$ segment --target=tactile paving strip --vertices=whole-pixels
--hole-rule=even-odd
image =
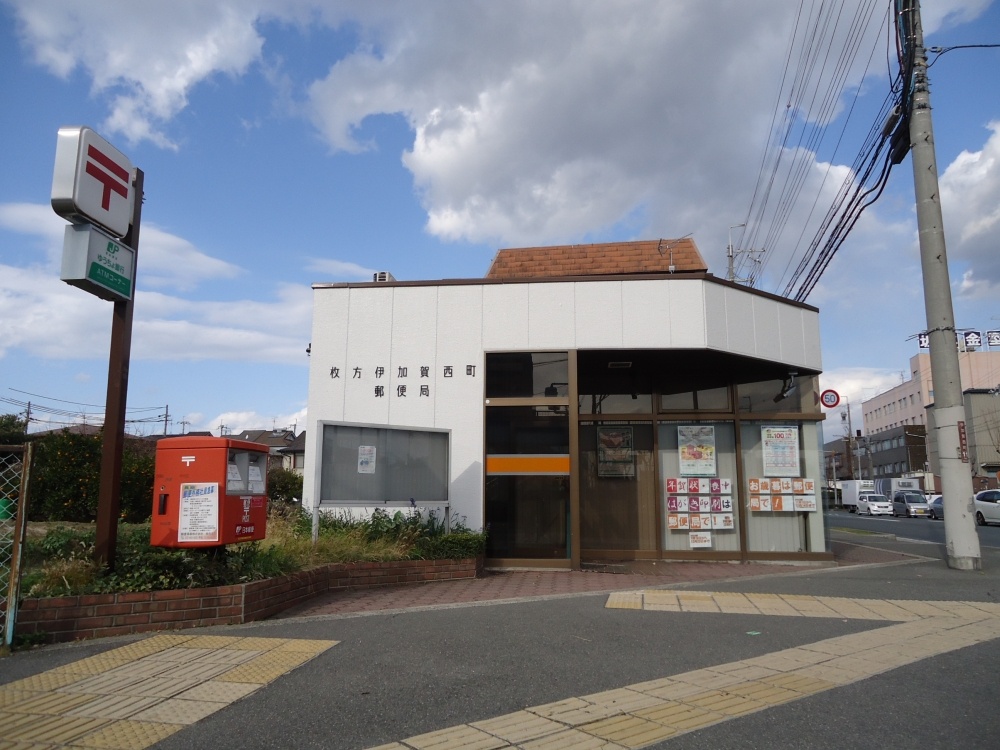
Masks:
[[[687,612],[862,619],[900,623],[886,626],[874,640],[871,631],[824,640],[746,660],[710,667],[581,697],[573,697],[483,721],[452,727],[386,744],[369,750],[457,750],[461,748],[543,750],[570,750],[640,748],[685,733],[845,685],[918,660],[1000,637],[1000,605],[980,602],[921,602],[750,594],[652,590],[611,594],[605,608],[682,613]]]
[[[0,687],[0,747],[4,750],[46,750],[68,747],[113,748],[120,750],[141,750],[240,699],[334,646],[338,641],[176,635],[159,635],[29,677]],[[245,668],[252,670],[255,679],[225,680],[222,675]]]

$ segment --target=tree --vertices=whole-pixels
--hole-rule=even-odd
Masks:
[[[293,471],[282,468],[275,468],[268,471],[268,496],[270,501],[287,503],[292,501],[301,500],[303,488],[303,480],[302,476]]]
[[[0,416],[0,445],[14,445],[23,444],[26,438],[27,424],[23,418],[15,414],[4,414]]]
[[[42,437],[37,441],[30,478],[29,519],[37,521],[95,521],[99,499],[102,440],[100,435],[80,435],[64,430]],[[120,519],[131,522],[142,522],[151,516],[155,465],[154,455],[146,441],[127,439],[123,448],[120,505]]]

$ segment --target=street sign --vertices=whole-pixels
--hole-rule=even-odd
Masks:
[[[820,398],[823,405],[828,408],[835,408],[840,402],[840,396],[835,390],[827,389],[822,392]]]
[[[51,204],[55,212],[75,224],[98,224],[117,237],[122,237],[127,233],[131,219],[134,194],[132,183],[133,166],[127,157],[88,127],[65,127],[58,130],[55,164],[52,183]]]
[[[60,279],[108,301],[126,301],[132,299],[134,262],[134,251],[114,238],[89,224],[72,224],[65,227],[62,267]]]

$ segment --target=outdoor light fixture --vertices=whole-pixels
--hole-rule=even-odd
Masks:
[[[790,372],[784,382],[781,390],[773,399],[776,404],[786,398],[797,389],[796,377],[797,373],[795,372]]]
[[[568,386],[568,383],[551,383],[549,386],[545,387],[544,392],[543,391],[545,397],[558,397],[558,386]]]

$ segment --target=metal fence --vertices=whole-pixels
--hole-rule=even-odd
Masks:
[[[13,640],[19,594],[22,545],[27,524],[27,490],[31,457],[31,444],[21,446],[0,446],[0,637],[0,651],[8,650]]]

